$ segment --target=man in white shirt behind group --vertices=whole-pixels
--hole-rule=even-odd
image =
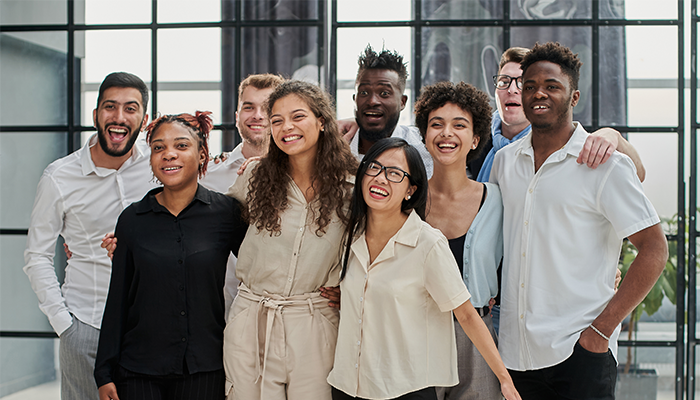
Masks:
[[[522,105],[533,132],[496,153],[490,180],[500,185],[504,206],[504,252],[499,350],[523,399],[613,399],[617,372],[615,359],[620,323],[645,297],[662,272],[668,255],[667,243],[654,208],[645,196],[633,163],[627,156],[615,151],[608,161],[594,169],[576,163],[588,135],[579,123],[573,121],[573,108],[579,100],[578,81],[581,62],[570,50],[556,43],[535,46],[523,59]],[[626,236],[638,248],[638,254],[617,292],[613,288],[622,241]]]

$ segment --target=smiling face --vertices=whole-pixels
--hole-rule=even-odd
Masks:
[[[538,61],[528,67],[523,77],[523,104],[525,113],[533,128],[539,130],[548,130],[562,128],[573,123],[573,109],[579,99],[580,94],[579,90],[571,91],[569,77],[564,73],[559,65],[548,61]]]
[[[474,150],[477,146],[479,142],[479,137],[474,135],[473,128],[473,117],[471,112],[463,110],[457,105],[453,103],[447,103],[443,106],[434,110],[429,113],[427,128],[425,138],[426,147],[436,164],[447,165],[451,165],[457,163],[462,167],[466,165],[466,160],[470,150]]]
[[[306,155],[315,155],[317,150],[319,135],[319,131],[323,128],[324,122],[321,118],[317,118],[308,105],[302,98],[294,94],[290,94],[277,100],[273,105],[271,111],[270,121],[273,139],[278,148],[291,157]]]
[[[529,124],[522,107],[521,91],[517,87],[515,82],[511,82],[510,86],[504,90],[495,89],[496,102],[499,114],[507,130],[516,134],[526,128]],[[514,78],[522,76],[522,71],[519,64],[515,62],[507,62],[499,72],[499,75],[507,75]]]
[[[147,116],[143,107],[141,93],[136,88],[112,87],[103,92],[100,103],[93,113],[94,124],[97,129],[100,148],[103,152],[112,157],[119,157],[129,154],[141,130],[145,127]]]
[[[272,88],[258,89],[250,85],[243,90],[239,99],[238,109],[236,112],[236,126],[243,140],[256,147],[264,146],[269,139],[269,122],[263,106],[273,89]]]
[[[199,145],[199,141],[191,131],[180,123],[169,122],[159,126],[150,138],[151,157],[150,158],[151,166],[154,176],[168,189],[180,189],[197,184],[199,165],[205,161],[205,154]]]
[[[382,171],[375,177],[365,174],[362,179],[362,192],[364,200],[368,207],[368,213],[379,212],[392,214],[401,212],[402,203],[407,196],[412,194],[416,191],[416,186],[412,186],[408,177],[405,177],[401,183],[392,182],[387,179],[384,171]],[[397,168],[410,174],[407,160],[403,149],[395,148],[386,151],[377,157],[375,161],[382,166],[389,168]]]
[[[360,129],[360,134],[363,139],[373,143],[383,138],[391,136],[399,120],[400,112],[404,109],[407,99],[402,90],[398,73],[392,70],[380,69],[367,69],[361,73],[356,82],[356,94],[352,96],[355,103],[355,116]]]

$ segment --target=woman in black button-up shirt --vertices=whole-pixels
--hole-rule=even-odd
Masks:
[[[208,113],[197,112],[196,116],[185,114],[164,116],[151,123],[147,129],[153,174],[164,186],[151,191],[141,200],[125,209],[118,220],[115,235],[119,241],[114,254],[111,281],[101,331],[95,369],[95,377],[101,400],[149,398],[151,392],[160,392],[157,398],[176,398],[187,399],[223,399],[224,379],[222,359],[224,316],[223,285],[229,251],[236,253],[248,227],[241,221],[238,201],[204,188],[197,181],[205,172],[208,159],[207,139],[212,123]]]

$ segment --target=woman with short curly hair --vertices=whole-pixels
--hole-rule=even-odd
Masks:
[[[447,81],[424,87],[415,106],[416,122],[434,162],[434,173],[429,182],[429,202],[426,212],[426,222],[438,229],[446,236],[465,283],[472,296],[471,301],[496,342],[496,338],[488,302],[498,294],[497,270],[503,253],[502,224],[502,202],[498,186],[490,183],[479,183],[469,178],[466,171],[466,163],[477,156],[486,143],[490,135],[491,109],[487,95],[469,84],[462,82],[454,84]],[[469,338],[458,327],[455,332],[457,341],[459,385],[449,388],[438,388],[438,399],[479,399],[484,400],[501,398],[499,381]]]
[[[257,163],[251,163],[228,193],[243,202],[250,226],[240,251],[236,271],[241,284],[229,314],[224,343],[224,362],[227,374],[227,392],[231,398],[240,399],[330,399],[330,387],[325,379],[332,367],[339,315],[320,294],[321,287],[338,286],[340,245],[345,224],[353,176],[357,168],[357,161],[338,132],[330,97],[316,85],[299,81],[289,81],[280,85],[271,93],[266,106],[272,133],[268,154]]]

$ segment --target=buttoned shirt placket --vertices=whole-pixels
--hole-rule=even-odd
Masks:
[[[301,247],[303,243],[307,228],[307,224],[309,213],[309,204],[307,201],[304,207],[304,211],[300,213],[298,223],[299,228],[294,240],[293,247],[292,256],[291,256],[284,290],[285,296],[290,296],[292,291],[292,286],[294,282],[294,278],[296,271]],[[296,192],[296,196],[302,201],[306,201],[305,197],[300,188],[292,181],[292,190]]]

